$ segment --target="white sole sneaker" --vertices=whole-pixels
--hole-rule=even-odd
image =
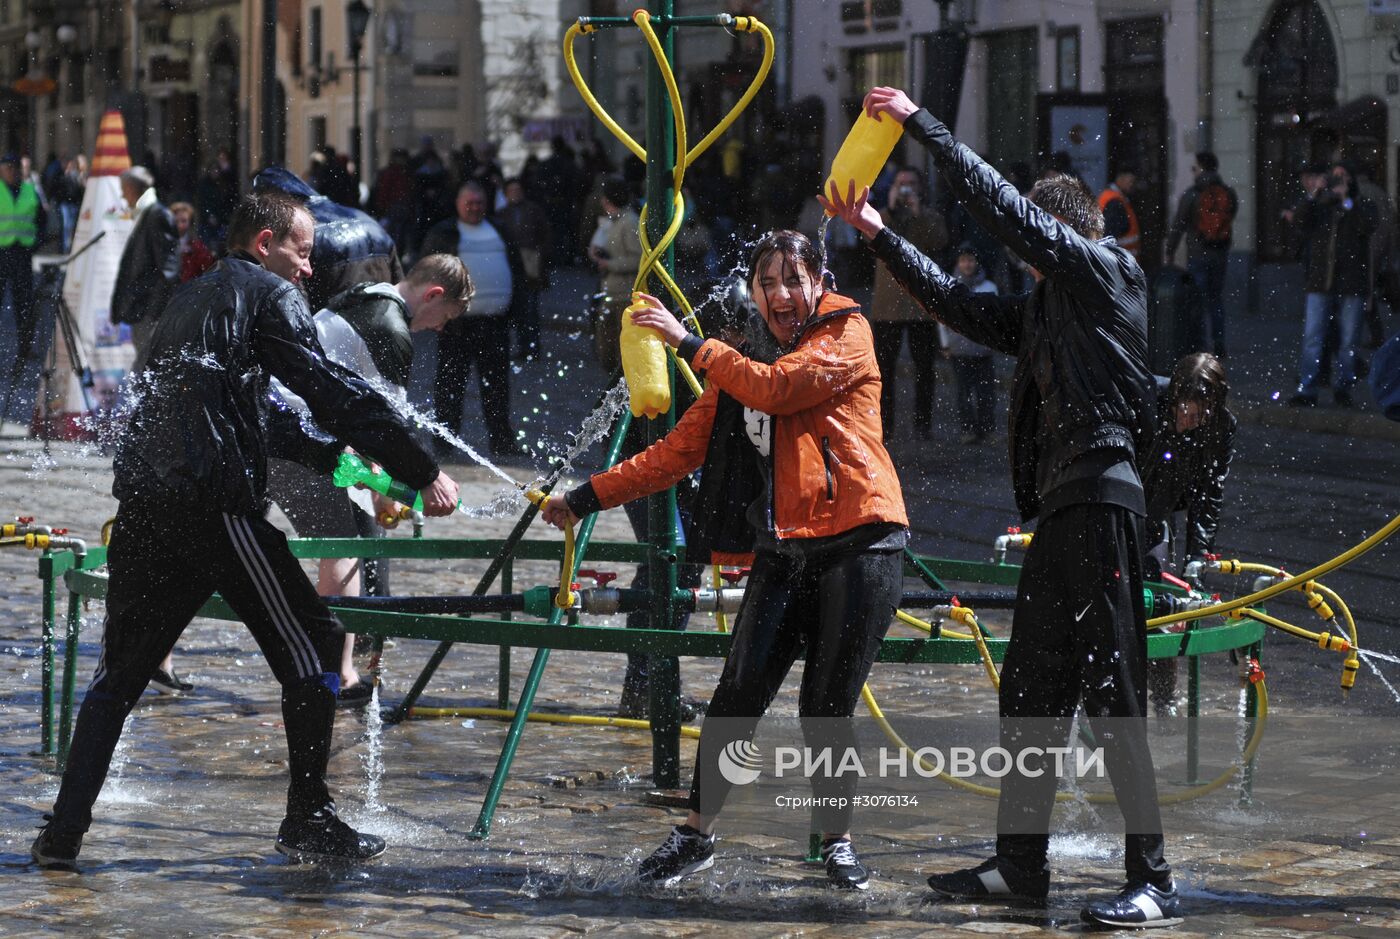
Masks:
[[[654,881],[660,886],[667,889],[676,887],[685,877],[711,868],[714,863],[714,857],[710,856],[701,861],[688,865],[678,873],[664,880]]]

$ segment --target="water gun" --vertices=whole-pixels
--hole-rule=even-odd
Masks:
[[[333,482],[337,487],[347,488],[360,484],[386,497],[420,511],[422,507],[421,495],[404,483],[394,479],[382,470],[373,467],[354,454],[344,453],[339,458],[338,464],[333,474]]]

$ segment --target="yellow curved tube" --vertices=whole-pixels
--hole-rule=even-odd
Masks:
[[[553,713],[529,712],[526,719],[533,722],[590,726],[610,726],[627,729],[650,730],[650,721],[604,716],[557,714]],[[415,707],[409,710],[409,718],[447,718],[460,717],[508,720],[515,718],[516,710],[482,707]],[[700,729],[683,725],[680,730],[682,736],[694,739],[700,737]]]
[[[1194,620],[1225,614],[1261,603],[1288,590],[1297,589],[1301,584],[1318,579],[1347,564],[1369,551],[1392,536],[1400,527],[1400,516],[1396,516],[1379,530],[1361,542],[1339,555],[1301,574],[1295,575],[1265,589],[1236,599],[1211,606],[1155,618],[1148,620],[1147,625],[1153,627]]]
[[[575,555],[575,532],[573,522],[566,522],[564,529],[564,554],[561,562],[560,585],[555,600],[556,607],[563,609],[570,609],[577,600],[572,588],[572,579],[574,575]],[[542,509],[548,497],[542,490],[536,488],[524,489],[524,494],[528,501]]]

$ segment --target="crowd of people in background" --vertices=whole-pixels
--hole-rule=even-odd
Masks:
[[[502,277],[483,277],[473,310],[443,336],[439,375],[439,417],[460,420],[462,388],[475,360],[484,401],[505,401],[510,361],[523,362],[541,352],[540,302],[555,269],[582,266],[598,278],[591,323],[598,365],[607,373],[617,368],[616,337],[642,251],[635,232],[644,197],[645,167],[633,156],[615,164],[597,140],[552,139],[546,152],[527,155],[517,174],[506,173],[491,142],[443,150],[427,135],[415,151],[396,147],[378,171],[362,175],[347,155],[326,144],[313,154],[301,177],[326,203],[365,212],[381,224],[406,265],[431,251],[476,252],[466,234],[487,231],[501,246],[502,265],[478,258]],[[1293,233],[1306,296],[1293,406],[1313,406],[1329,384],[1334,405],[1351,406],[1353,384],[1366,373],[1365,351],[1384,339],[1384,310],[1400,301],[1394,207],[1385,191],[1356,166],[1341,162],[1309,164],[1300,175],[1298,203],[1284,213]],[[1183,293],[1172,305],[1158,298],[1153,320],[1169,322],[1170,360],[1197,350],[1228,359],[1226,287],[1239,195],[1222,177],[1215,154],[1201,151],[1192,161],[1193,184],[1181,193],[1164,231],[1149,231],[1133,205],[1144,179],[1130,163],[1114,165],[1097,199],[1107,231],[1154,274],[1178,277]],[[812,198],[824,170],[809,146],[750,147],[731,142],[688,171],[685,222],[675,243],[677,279],[692,298],[704,298],[735,270],[758,231],[784,227],[815,233],[821,215]],[[879,272],[849,227],[837,221],[826,232],[827,268],[834,287],[869,302],[884,385],[885,436],[896,426],[900,358],[908,355],[914,384],[912,430],[927,439],[935,412],[937,361],[946,360],[954,382],[945,401],[964,445],[982,442],[994,431],[998,366],[993,352],[966,343],[922,317],[886,273]],[[891,162],[872,187],[871,200],[887,223],[974,290],[1019,295],[1033,282],[1031,269],[987,234],[947,192],[930,186],[921,167]],[[203,171],[175,157],[145,164],[178,232],[179,281],[195,276],[223,252],[226,223],[245,184],[229,152],[221,150]],[[23,159],[19,176],[31,182],[45,210],[39,250],[69,251],[86,181],[87,159],[50,155],[39,168]],[[1047,153],[1038,168],[1019,162],[1007,168],[1006,179],[1023,194],[1048,173],[1078,174],[1067,153]],[[503,454],[519,450],[506,405],[488,404],[492,446]],[[1144,245],[1161,243],[1161,257],[1143,258]],[[463,213],[464,193],[474,207]]]

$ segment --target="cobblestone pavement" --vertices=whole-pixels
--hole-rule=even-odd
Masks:
[[[147,698],[135,713],[83,851],[84,874],[39,873],[27,864],[34,827],[56,793],[56,779],[39,750],[38,595],[34,553],[0,550],[0,716],[9,728],[0,745],[0,869],[0,934],[269,936],[868,935],[1050,934],[1076,930],[1082,900],[1116,887],[1121,856],[1111,824],[1078,803],[1061,810],[1062,831],[1052,844],[1056,884],[1046,910],[929,902],[922,878],[984,857],[994,825],[994,803],[931,782],[916,814],[857,823],[857,844],[877,875],[869,895],[837,894],[820,887],[820,870],[804,864],[801,834],[723,823],[717,867],[675,893],[640,890],[627,876],[678,815],[647,798],[651,746],[645,732],[531,724],[488,841],[467,838],[504,737],[504,724],[462,718],[413,722],[374,734],[351,714],[338,721],[331,782],[346,816],[392,843],[382,860],[351,870],[290,865],[271,849],[287,774],[276,689],[251,640],[239,625],[198,619],[177,647],[179,668],[198,688],[184,699]],[[1177,868],[1191,919],[1172,935],[1400,935],[1400,794],[1396,790],[1398,699],[1366,668],[1349,700],[1338,696],[1339,657],[1271,636],[1266,657],[1273,704],[1249,805],[1235,781],[1198,801],[1168,809],[1169,855]],[[1400,506],[1399,449],[1390,441],[1302,435],[1262,423],[1245,427],[1221,546],[1231,554],[1299,569],[1336,554],[1382,524]],[[894,444],[921,551],[955,557],[986,557],[993,536],[1013,522],[1002,446],[955,447],[901,439]],[[98,454],[0,437],[0,514],[30,514],[91,539],[114,510],[107,460]],[[557,358],[524,367],[514,397],[530,441],[576,427],[599,379],[580,363],[586,341],[560,301],[549,340]],[[895,722],[993,713],[995,698],[976,667],[882,665],[871,686]],[[615,708],[621,657],[560,652],[550,661],[535,709],[605,714]],[[1328,581],[1353,603],[1367,647],[1396,654],[1396,552],[1384,548]],[[428,704],[494,705],[498,656],[494,648],[457,647],[428,689]],[[483,566],[479,562],[397,562],[396,589],[404,593],[465,593]],[[396,702],[430,653],[431,643],[402,640],[386,655],[384,699]],[[1205,711],[1231,719],[1239,696],[1236,669],[1219,655],[1204,663]],[[1153,722],[1163,792],[1182,789],[1182,733],[1170,722]],[[433,536],[500,536],[514,517],[478,521],[459,516],[433,526]],[[485,470],[461,465],[465,502],[481,506],[500,491]],[[80,648],[80,684],[91,674],[100,635],[101,604],[92,604]],[[683,659],[686,692],[705,698],[719,673],[713,661]],[[1202,754],[1204,779],[1228,765],[1235,742],[1215,737]],[[626,518],[616,511],[602,516],[596,537],[630,541]],[[520,564],[515,584],[548,583],[552,566]],[[779,717],[796,713],[792,679],[773,708]],[[514,679],[518,688],[532,653],[516,650]],[[480,440],[473,392],[465,436]],[[691,771],[694,741],[682,740],[683,775]],[[956,439],[941,406],[937,440]],[[1277,608],[1303,624],[1306,609],[1284,602]]]

